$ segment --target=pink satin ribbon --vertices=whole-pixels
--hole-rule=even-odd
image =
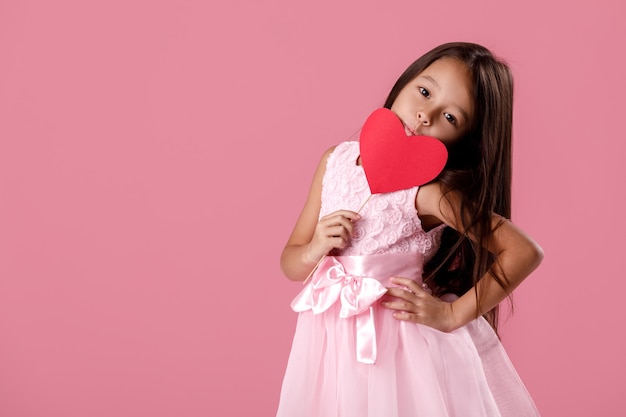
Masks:
[[[375,363],[377,354],[373,304],[386,293],[387,289],[381,282],[374,278],[366,276],[358,276],[346,272],[342,263],[335,257],[329,256],[320,264],[311,281],[291,303],[292,310],[299,312],[311,310],[315,315],[324,312],[339,300],[341,304],[339,318],[356,317],[356,355],[359,362],[370,364]]]

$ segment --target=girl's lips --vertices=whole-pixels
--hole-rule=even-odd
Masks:
[[[405,124],[404,125],[405,132],[407,136],[415,136],[416,134],[416,132],[410,128],[410,127]]]

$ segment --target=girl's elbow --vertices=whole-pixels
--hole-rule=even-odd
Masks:
[[[281,263],[281,270],[284,276],[290,281],[295,282],[302,281],[305,279],[298,275],[292,272],[292,271],[289,267],[285,266]]]
[[[283,274],[289,281],[302,281],[305,279],[299,275],[301,275],[298,270],[297,265],[294,265],[293,260],[289,254],[284,251],[281,257],[280,262],[280,267]]]
[[[539,266],[543,260],[544,256],[544,252],[542,247],[537,244],[536,242],[532,242],[528,249],[528,259],[529,263],[533,266],[533,270]]]
[[[283,274],[288,280],[292,281],[296,281],[298,279],[294,279],[291,270],[289,262],[286,260],[284,256],[280,258],[280,268]]]

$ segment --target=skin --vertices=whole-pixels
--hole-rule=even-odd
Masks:
[[[493,213],[492,222],[495,232],[486,244],[487,249],[497,256],[495,272],[508,278],[504,289],[488,274],[481,279],[477,285],[481,297],[479,306],[473,288],[454,302],[446,302],[430,295],[415,281],[401,277],[394,277],[391,281],[399,287],[389,288],[387,293],[381,300],[381,305],[393,311],[394,317],[399,320],[423,324],[445,332],[452,331],[470,322],[502,301],[539,265],[543,257],[542,249],[526,234],[509,221]],[[474,111],[470,73],[465,64],[453,58],[443,58],[434,62],[401,90],[391,109],[403,122],[407,135],[427,135],[437,138],[449,146],[470,130]],[[353,232],[353,224],[361,218],[357,212],[346,210],[340,210],[320,218],[322,180],[325,172],[327,159],[335,148],[330,148],[323,155],[314,176],[307,200],[281,256],[281,268],[288,278],[295,281],[304,281],[319,261],[333,249],[342,249],[347,245]],[[416,198],[416,207],[424,228],[429,229],[443,223],[463,233],[459,215],[460,197],[453,195],[448,199],[442,199],[443,193],[440,183],[432,182],[419,188]]]
[[[407,135],[423,135],[435,137],[447,145],[452,144],[469,131],[474,112],[474,106],[472,94],[472,87],[469,69],[463,62],[450,58],[443,58],[436,61],[411,81],[402,89],[391,107],[391,111],[395,113],[403,122]]]

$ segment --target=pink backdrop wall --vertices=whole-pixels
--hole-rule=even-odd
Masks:
[[[503,342],[544,416],[626,416],[624,317],[624,193],[625,7],[621,0],[591,2],[462,0],[423,4],[413,1],[228,1],[0,1],[0,417],[164,416],[273,416],[296,318],[288,304],[301,287],[282,278],[277,258],[304,200],[317,159],[326,147],[353,136],[369,112],[380,105],[396,77],[414,58],[439,43],[460,39],[482,43],[510,62],[516,77],[514,220],[541,243],[547,255],[540,269],[515,293],[516,313],[502,325]]]

